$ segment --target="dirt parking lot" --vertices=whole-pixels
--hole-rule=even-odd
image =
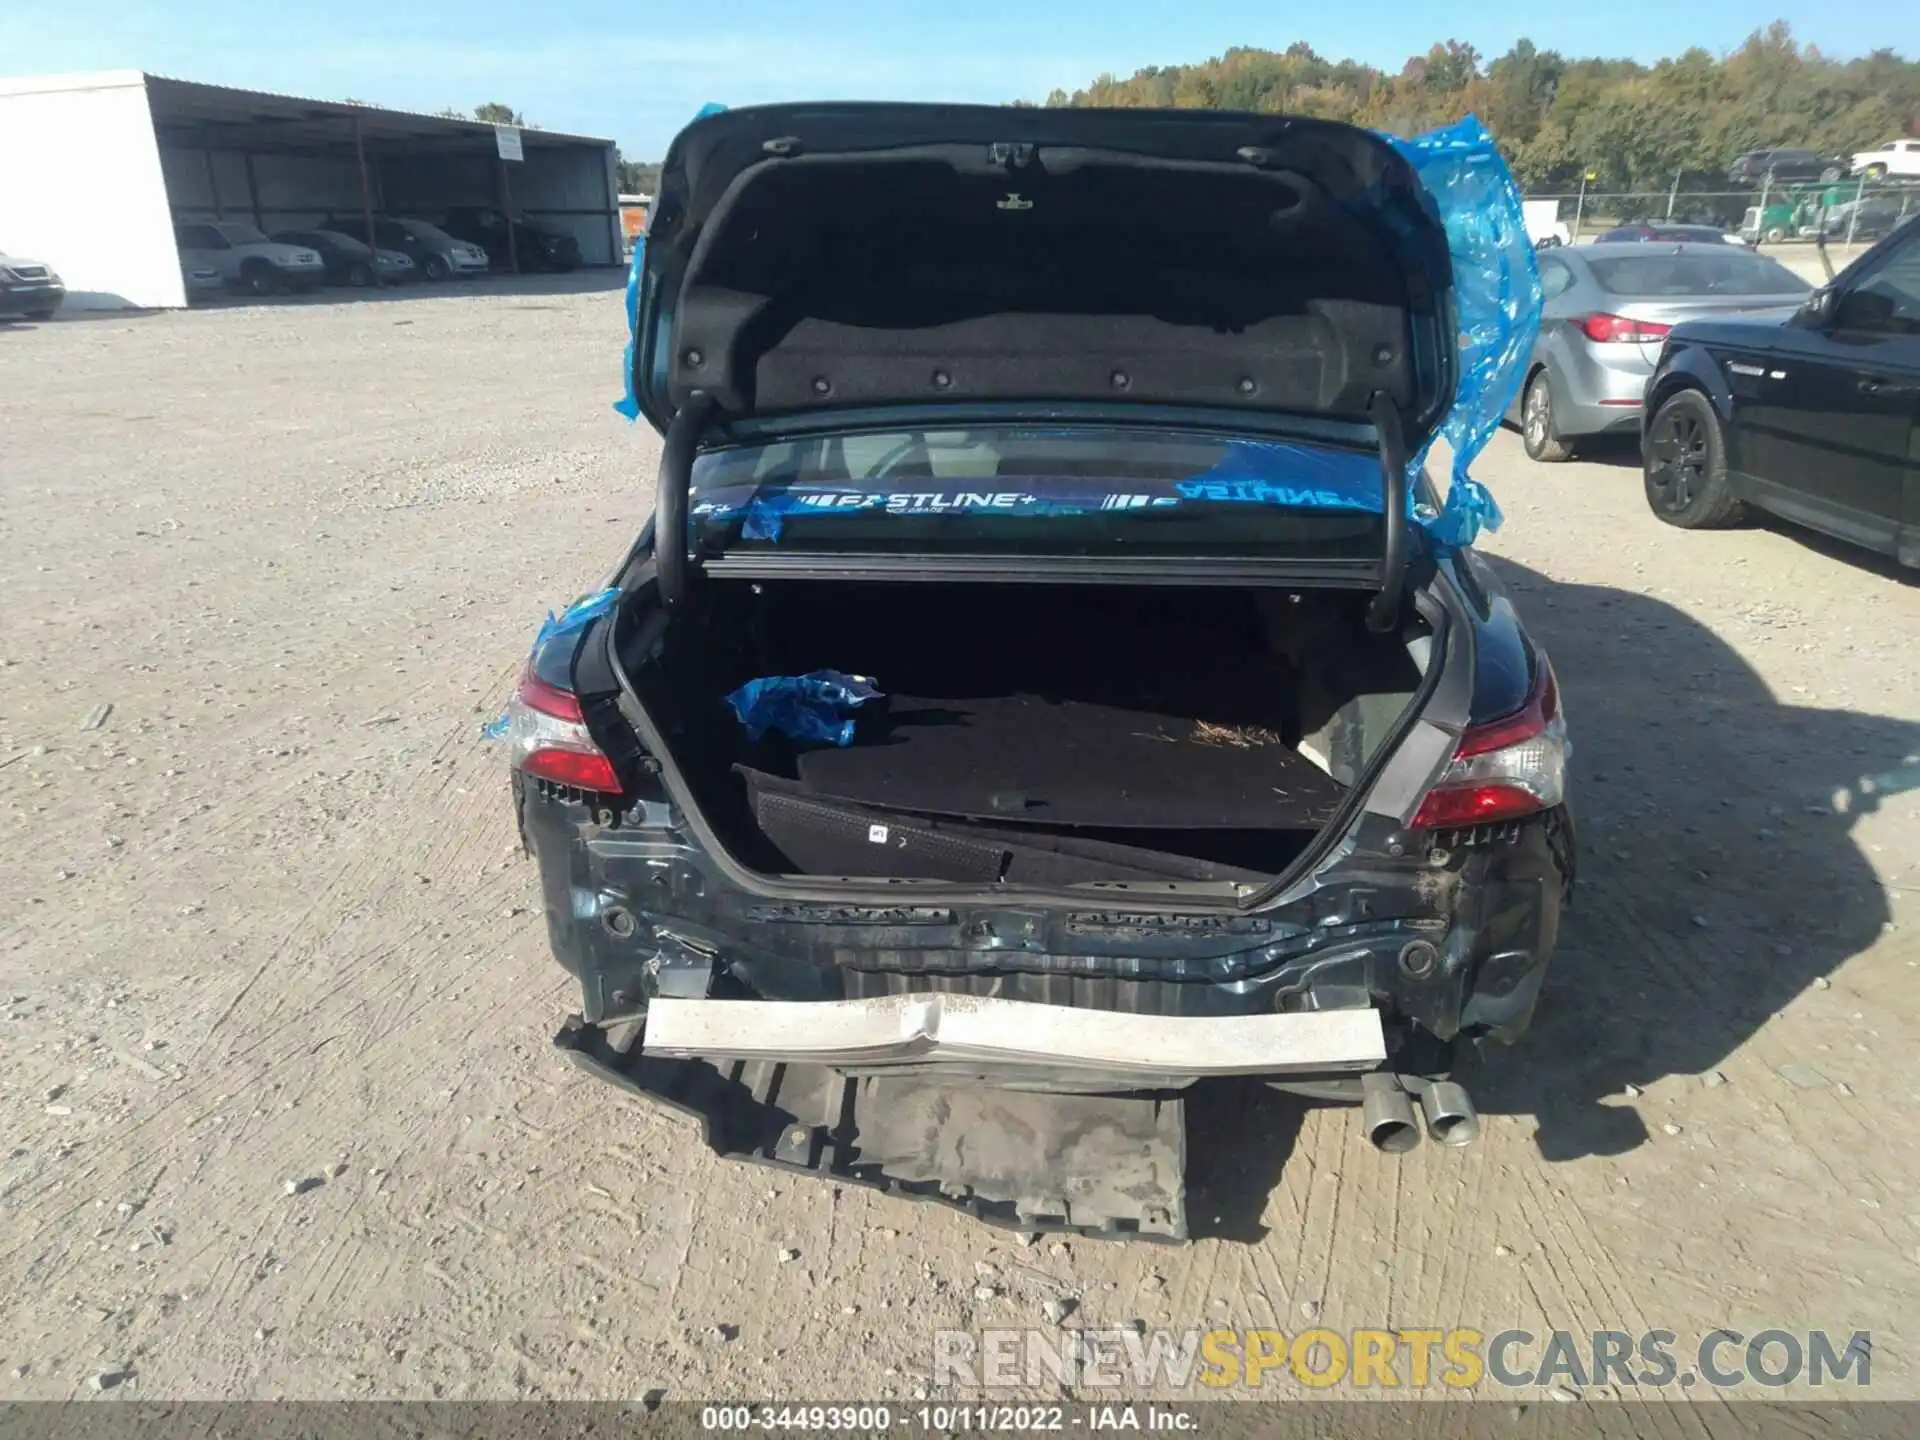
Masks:
[[[1476,1148],[1385,1157],[1364,1144],[1354,1114],[1226,1085],[1195,1099],[1189,1207],[1204,1237],[1181,1249],[1020,1242],[942,1211],[714,1161],[693,1131],[573,1071],[548,1046],[575,996],[548,956],[532,871],[515,846],[500,755],[481,741],[543,612],[595,582],[647,513],[657,443],[612,414],[624,329],[618,292],[600,281],[354,304],[310,303],[0,328],[0,1041],[8,1078],[0,1094],[0,1394],[13,1397],[909,1397],[929,1390],[934,1329],[1048,1324],[1047,1301],[1076,1301],[1070,1324],[1673,1330],[1683,1352],[1713,1329],[1872,1332],[1872,1394],[1920,1398],[1920,1143],[1920,939],[1920,589],[1885,564],[1777,526],[1689,536],[1651,519],[1630,454],[1535,468],[1504,435],[1482,465],[1509,518],[1485,547],[1556,662],[1572,723],[1583,856],[1576,904],[1534,1033],[1475,1080],[1488,1131]]]

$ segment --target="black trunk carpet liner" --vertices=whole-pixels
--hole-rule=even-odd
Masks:
[[[1328,822],[1344,797],[1341,787],[1309,760],[1258,726],[1218,724],[1079,701],[1057,701],[1025,694],[945,700],[892,694],[885,712],[862,721],[853,745],[802,750],[794,759],[799,786],[773,784],[817,800],[875,809],[988,820],[1001,824],[1173,830],[1315,830]]]

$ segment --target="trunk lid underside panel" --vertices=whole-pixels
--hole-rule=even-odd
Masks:
[[[993,403],[1203,406],[1241,415],[1369,422],[1376,395],[1404,415],[1409,449],[1417,449],[1445,413],[1454,379],[1447,299],[1453,279],[1446,234],[1410,163],[1380,136],[1354,127],[1294,117],[1185,113],[1012,110],[997,107],[833,104],[757,107],[699,119],[671,147],[646,245],[634,379],[638,407],[661,430],[697,394],[714,403],[716,422],[901,405]]]

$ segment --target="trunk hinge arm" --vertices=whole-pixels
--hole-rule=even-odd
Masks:
[[[1383,483],[1383,546],[1381,587],[1368,609],[1366,620],[1369,629],[1376,633],[1390,633],[1398,624],[1408,557],[1408,457],[1402,416],[1398,404],[1383,392],[1375,392],[1368,409],[1378,435]]]
[[[657,581],[663,608],[670,612],[683,607],[690,590],[688,515],[691,475],[699,438],[714,407],[711,395],[696,391],[674,416],[666,431],[657,482],[654,546]]]

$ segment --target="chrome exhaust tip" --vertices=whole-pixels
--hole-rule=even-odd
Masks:
[[[1441,1145],[1458,1148],[1470,1145],[1480,1137],[1481,1120],[1467,1091],[1457,1083],[1449,1081],[1434,1081],[1424,1087],[1420,1096],[1428,1130],[1434,1140]]]
[[[1395,1076],[1387,1072],[1373,1072],[1363,1078],[1363,1128],[1368,1141],[1384,1153],[1401,1154],[1414,1148],[1420,1143],[1421,1133],[1410,1098]]]

